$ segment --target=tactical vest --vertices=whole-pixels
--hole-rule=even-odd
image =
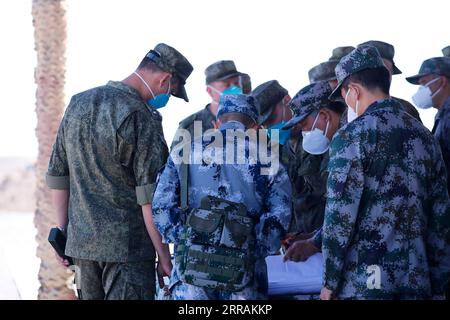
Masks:
[[[176,257],[175,261],[180,272],[180,279],[186,283],[205,288],[230,291],[239,291],[246,287],[253,279],[254,267],[254,253],[255,245],[254,228],[255,224],[252,218],[248,216],[246,205],[211,196],[205,196],[201,201],[200,208],[187,209],[187,184],[188,166],[182,163],[181,170],[181,206],[185,214],[183,233],[181,240],[177,245]]]

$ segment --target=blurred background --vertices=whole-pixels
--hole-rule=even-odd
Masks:
[[[3,42],[0,55],[0,299],[71,299],[73,295],[70,289],[70,274],[56,265],[46,239],[49,227],[55,224],[47,190],[43,182],[45,168],[60,118],[71,96],[81,91],[104,84],[109,80],[121,80],[133,72],[145,54],[159,42],[165,42],[182,52],[194,66],[194,72],[188,80],[186,88],[190,99],[189,104],[173,97],[162,111],[164,132],[169,145],[180,120],[204,107],[209,101],[204,82],[204,69],[213,62],[226,59],[234,60],[238,70],[250,74],[253,88],[265,81],[276,79],[293,95],[308,83],[307,70],[331,57],[332,48],[356,44],[369,40],[380,40],[394,44],[396,52],[394,60],[403,73],[393,77],[391,93],[396,96],[411,101],[411,96],[418,89],[405,81],[405,77],[417,73],[422,61],[428,58],[442,55],[441,49],[450,44],[450,37],[447,31],[450,2],[444,0],[408,1],[317,0],[313,1],[263,0],[256,1],[176,0],[153,1],[139,0],[1,0],[0,5],[0,38]],[[435,110],[419,111],[426,127],[432,128]]]

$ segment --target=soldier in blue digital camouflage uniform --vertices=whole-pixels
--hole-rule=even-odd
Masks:
[[[330,146],[329,178],[327,184],[327,200],[323,230],[324,286],[321,293],[321,299],[418,299],[436,296],[442,297],[450,273],[450,203],[446,185],[446,171],[439,146],[429,131],[418,121],[398,107],[398,102],[389,97],[390,76],[377,50],[370,46],[360,46],[340,61],[336,68],[338,84],[330,99],[343,97],[348,107],[350,122],[338,131]]]
[[[151,216],[151,202],[158,172],[167,161],[168,151],[161,124],[162,118],[157,109],[165,106],[171,95],[188,100],[184,85],[193,68],[187,59],[171,46],[161,43],[147,53],[134,73],[122,81],[110,81],[106,85],[91,89],[73,96],[62,120],[50,160],[47,175],[47,184],[52,190],[55,208],[58,216],[58,226],[63,230],[67,228],[67,242],[65,254],[73,258],[77,271],[82,299],[153,299],[155,291],[155,249],[160,253],[161,242],[152,236],[158,233],[148,220]],[[170,256],[159,256],[159,275],[164,275],[164,269],[170,269]]]
[[[435,117],[435,121],[432,132],[439,143],[447,170],[447,180],[449,192],[450,192],[450,57],[438,57],[425,60],[422,64],[418,74],[414,76],[406,78],[408,82],[416,85],[420,85],[419,89],[413,97],[413,101],[419,108],[426,109],[433,107],[437,109],[438,111]]]
[[[287,230],[291,216],[290,209],[291,190],[288,176],[283,166],[274,166],[268,171],[264,170],[266,164],[250,151],[257,146],[257,142],[251,138],[241,154],[243,163],[227,157],[226,162],[221,163],[221,157],[214,159],[212,153],[208,152],[210,136],[192,143],[188,159],[189,165],[185,166],[179,160],[177,150],[172,151],[167,164],[159,180],[153,201],[154,221],[165,243],[175,243],[175,264],[171,276],[171,291],[174,299],[265,299],[268,287],[265,257],[278,251],[281,239]],[[215,141],[224,141],[215,154],[225,153],[227,149],[236,150],[237,146],[244,141],[243,135],[247,129],[257,127],[257,113],[253,96],[239,95],[223,95],[218,111],[219,129],[212,133]],[[212,203],[219,198],[231,202],[236,206],[245,207],[246,214],[242,216],[235,213],[223,216],[223,210],[217,207],[211,211],[208,204],[205,210],[205,200]],[[240,289],[234,290],[226,283],[219,283],[220,278],[230,279],[239,274],[248,280]],[[243,230],[238,222],[247,221],[247,235],[236,236],[234,231]],[[196,153],[196,143],[204,153],[199,162]],[[238,244],[234,250],[230,249],[230,239],[233,244],[242,243],[246,249]],[[271,165],[278,161],[277,153],[273,153]],[[245,242],[249,236],[254,239],[253,246]],[[230,225],[229,218],[240,218]],[[230,256],[224,255],[224,251],[229,250]],[[225,232],[222,228],[228,228],[229,233]],[[200,247],[204,250],[193,250]],[[235,140],[234,134],[239,135]]]

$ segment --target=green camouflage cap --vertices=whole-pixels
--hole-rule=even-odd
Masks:
[[[193,67],[190,63],[180,52],[164,43],[160,43],[155,46],[155,48],[147,53],[146,57],[155,63],[159,67],[163,70],[172,74],[172,75],[177,77],[179,81],[179,85],[176,93],[172,94],[175,96],[184,99],[187,103],[189,100],[184,86],[187,79],[193,71]]]
[[[450,46],[448,46],[442,49],[443,56],[444,55],[446,57],[450,57]]]
[[[252,90],[251,79],[249,75],[245,73],[241,73],[240,78],[240,83],[242,90],[243,93],[246,94],[250,94]]]
[[[327,81],[336,80],[336,76],[334,70],[336,66],[340,59],[356,48],[349,46],[336,47],[338,48],[333,49],[332,54],[328,61],[319,64],[309,70],[308,75],[310,83],[321,81]]]
[[[293,118],[286,123],[282,129],[288,129],[299,123],[305,119],[310,114],[330,105],[331,101],[330,102],[329,97],[332,91],[330,86],[327,81],[322,81],[313,83],[303,88],[294,96],[289,105],[293,113]]]
[[[253,96],[242,94],[225,94],[221,96],[220,101],[218,107],[217,118],[224,114],[229,113],[241,113],[246,115],[256,122],[258,118],[258,112],[256,106],[257,103]]]
[[[258,113],[258,123],[263,124],[269,118],[273,111],[275,106],[289,93],[285,88],[281,86],[277,80],[272,80],[264,83],[255,88],[251,94],[257,102],[256,106]]]
[[[444,76],[450,78],[450,57],[436,57],[424,61],[421,66],[418,74],[405,79],[412,84],[418,85],[420,78],[426,75],[433,74]]]
[[[328,61],[334,61],[338,62],[345,56],[355,49],[353,46],[341,46],[343,47],[338,47],[334,49],[333,48],[332,55]]]
[[[360,44],[360,45],[357,46],[369,45],[375,47],[378,51],[381,57],[389,61],[393,64],[393,74],[400,74],[402,73],[397,67],[394,62],[393,57],[394,59],[395,51],[394,46],[388,43],[380,41],[372,40]]]
[[[340,91],[342,84],[347,77],[351,75],[366,69],[386,68],[382,59],[378,51],[375,47],[371,46],[363,46],[359,46],[350,53],[341,59],[335,69],[336,77],[337,75],[338,84],[334,91],[330,94],[330,100],[338,100],[340,96]]]
[[[212,64],[206,68],[205,72],[206,80],[207,85],[213,82],[225,80],[232,77],[240,76],[242,74],[237,71],[235,64],[232,60],[222,60]]]
[[[335,80],[336,78],[335,72],[334,70],[338,62],[339,61],[326,61],[312,68],[308,71],[308,75],[310,83],[313,83],[321,81],[326,81]]]

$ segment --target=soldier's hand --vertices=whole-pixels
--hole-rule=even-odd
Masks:
[[[324,286],[321,290],[320,297],[321,300],[331,300],[333,297],[333,292],[327,288],[325,287]]]
[[[164,259],[160,260],[158,260],[157,268],[157,272],[158,280],[160,288],[163,288],[165,284],[164,283],[164,277],[170,277],[171,272],[173,267],[171,262],[170,259],[168,261],[164,261]]]
[[[303,261],[307,260],[308,258],[318,252],[319,252],[319,249],[313,244],[311,240],[300,240],[293,243],[286,252],[284,257],[283,260],[285,262],[289,260],[296,262]]]
[[[69,264],[68,260],[63,258],[58,255],[58,252],[57,254],[55,250],[55,256],[57,260],[60,265],[67,268],[68,266],[69,268]]]

